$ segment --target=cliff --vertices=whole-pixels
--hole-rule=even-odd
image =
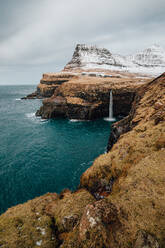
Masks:
[[[114,116],[125,116],[129,113],[134,96],[137,89],[150,80],[146,78],[139,78],[127,76],[108,76],[108,74],[98,76],[94,72],[93,74],[89,73],[83,74],[78,73],[73,76],[66,79],[66,81],[56,87],[53,94],[50,98],[43,100],[43,104],[36,114],[41,117],[46,119],[53,118],[62,117],[71,119],[90,120],[108,116],[109,112],[109,93],[111,89],[113,91],[114,109]],[[47,92],[47,85],[43,87]],[[37,87],[41,89],[42,83]],[[56,74],[53,76],[56,77]]]
[[[22,99],[29,99],[40,98],[51,97],[54,93],[54,92],[62,83],[67,82],[71,79],[74,78],[76,78],[76,74],[74,73],[62,72],[64,73],[58,72],[60,73],[44,73],[41,80],[40,81],[39,86],[38,84],[37,89],[34,93],[27,95],[29,96],[22,97]]]
[[[147,83],[137,89],[131,108],[129,115],[124,119],[119,122],[114,124],[112,134],[109,141],[108,153],[104,154],[97,158],[91,167],[82,175],[79,190],[73,193],[68,190],[66,190],[59,195],[55,194],[47,194],[26,203],[9,209],[7,212],[0,216],[0,246],[4,248],[39,247],[60,247],[85,248],[89,247],[138,248],[161,248],[165,247],[165,179],[165,73],[154,80]]]
[[[149,83],[138,91],[129,116],[125,119],[118,123],[114,124],[109,146],[110,151],[106,154],[102,155],[96,159],[94,163],[81,177],[81,187],[85,187],[97,197],[106,195],[110,202],[114,204],[118,210],[118,217],[121,225],[117,230],[111,226],[112,229],[115,233],[115,238],[118,244],[112,243],[112,247],[133,247],[133,242],[136,238],[137,233],[141,230],[153,234],[159,241],[161,248],[165,245],[163,236],[165,231],[164,225],[165,218],[164,207],[165,205],[163,187],[164,187],[165,143],[165,110],[164,106],[165,100],[165,73],[162,76]],[[112,139],[118,133],[117,140]],[[113,140],[115,144],[112,146]]]

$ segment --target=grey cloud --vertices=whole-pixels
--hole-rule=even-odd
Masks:
[[[45,72],[42,70],[51,71],[62,68],[71,57],[75,44],[80,43],[94,44],[107,48],[111,51],[116,53],[129,54],[146,47],[154,43],[157,43],[163,46],[165,41],[164,32],[165,20],[164,16],[165,0],[124,0],[104,0],[100,1],[92,0],[32,0],[25,1],[19,0],[0,0],[0,28],[1,32],[0,37],[0,65],[1,69],[0,78],[5,78],[6,73],[3,69],[5,65],[9,71],[14,67],[14,75],[20,80],[17,76],[19,70],[23,70],[22,77],[31,71],[31,80],[36,79],[39,73]],[[10,76],[6,76],[6,81],[10,80]]]

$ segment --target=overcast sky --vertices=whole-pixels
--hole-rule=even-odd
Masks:
[[[70,59],[77,43],[92,44],[109,49],[112,53],[131,54],[148,47],[155,43],[160,45],[165,48],[165,17],[164,13],[165,9],[165,0],[0,0],[0,84],[38,84],[43,72],[53,72],[61,70]]]

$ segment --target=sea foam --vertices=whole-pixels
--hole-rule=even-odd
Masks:
[[[26,117],[31,118],[37,117],[35,115],[35,113],[26,113],[26,115],[25,113]]]
[[[69,119],[70,122],[87,122],[91,120],[87,120],[75,119]]]

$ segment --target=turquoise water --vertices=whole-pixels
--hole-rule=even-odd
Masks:
[[[23,96],[27,95],[35,90],[35,86],[0,86],[0,214],[8,208],[19,203],[22,203],[37,196],[41,195],[47,192],[59,192],[65,188],[69,188],[75,190],[78,185],[81,174],[91,165],[93,160],[100,154],[105,152],[110,130],[110,123],[103,120],[99,120],[90,122],[72,122],[63,119],[43,121],[39,118],[36,118],[34,114],[41,104],[41,100],[18,100]]]

